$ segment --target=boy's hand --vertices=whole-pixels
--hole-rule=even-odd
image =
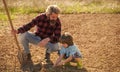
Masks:
[[[54,63],[53,68],[57,67],[58,65],[58,63]]]
[[[65,62],[63,61],[59,63],[58,66],[61,66],[65,64]]]

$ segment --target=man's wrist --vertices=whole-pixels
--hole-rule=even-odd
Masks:
[[[16,31],[17,35],[19,33],[17,29]]]
[[[50,38],[48,36],[48,41],[50,41]]]

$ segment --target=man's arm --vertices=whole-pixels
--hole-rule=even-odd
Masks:
[[[27,24],[22,26],[23,27],[18,28],[17,33],[18,34],[19,33],[23,33],[29,30],[37,24],[38,24],[38,23],[40,20],[41,16],[40,15],[38,16],[31,21],[31,22]]]

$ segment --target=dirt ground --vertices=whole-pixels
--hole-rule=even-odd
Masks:
[[[74,41],[78,46],[82,53],[83,57],[83,62],[84,70],[78,70],[74,67],[69,67],[65,68],[63,67],[55,69],[47,68],[43,67],[39,72],[80,72],[120,72],[120,14],[68,14],[64,15],[60,15],[60,17],[62,24],[62,33],[68,31],[66,32],[70,32],[73,35],[74,39]],[[19,68],[20,66],[16,57],[17,51],[17,47],[15,43],[13,35],[11,35],[10,30],[10,26],[9,26],[7,21],[0,21],[0,72],[21,72],[20,68]],[[44,58],[45,50],[45,48],[32,45],[30,45],[30,48],[32,56],[33,61],[37,64],[38,63]],[[28,23],[34,17],[31,15],[17,15],[17,16],[13,21],[15,28],[17,28],[22,25]],[[51,57],[51,58],[54,63],[57,57],[58,57],[56,53],[53,53]]]

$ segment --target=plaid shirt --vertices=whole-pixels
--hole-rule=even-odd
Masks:
[[[50,21],[46,15],[47,14],[43,13],[39,15],[35,18],[29,23],[25,25],[24,25],[18,29],[18,33],[23,33],[29,30],[33,27],[36,26],[37,30],[36,29],[35,35],[40,37],[42,39],[49,37],[50,38],[50,42],[53,43],[57,43],[59,40],[60,35],[61,37],[61,24],[59,18],[57,18],[57,21],[55,25],[51,25],[50,22]]]

